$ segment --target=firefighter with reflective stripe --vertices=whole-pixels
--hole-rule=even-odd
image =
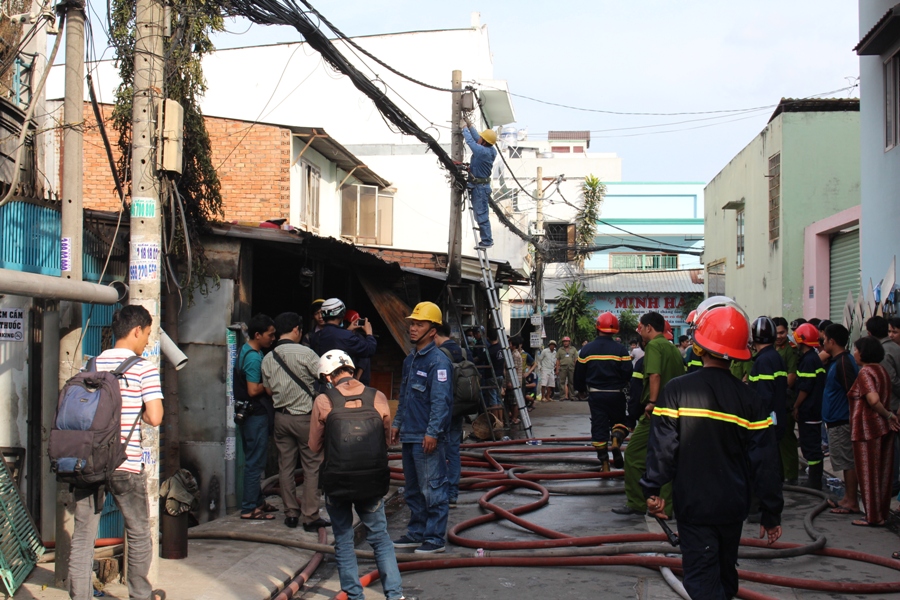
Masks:
[[[751,326],[752,341],[757,352],[748,380],[749,386],[755,393],[764,407],[770,411],[775,428],[776,439],[780,441],[784,434],[786,426],[787,374],[783,359],[774,346],[776,334],[776,328],[774,322],[768,317],[763,316],[756,319]]]
[[[748,388],[729,373],[729,361],[749,359],[749,323],[743,312],[731,305],[711,309],[699,318],[693,337],[705,366],[701,370],[670,381],[653,411],[645,474],[641,480],[648,510],[652,516],[665,519],[665,501],[659,497],[661,486],[674,481],[674,498],[678,508],[678,522],[685,589],[693,600],[715,600],[734,597],[738,590],[737,555],[744,520],[748,515],[751,491],[759,499],[761,511],[760,537],[767,537],[771,546],[782,534],[780,523],[783,503],[777,459],[777,445],[770,415]]]
[[[637,420],[643,413],[641,405],[641,396],[643,391],[644,381],[643,366],[644,358],[642,355],[634,364],[632,375],[628,390],[626,425],[630,431],[636,426]]]
[[[626,421],[626,400],[625,389],[630,383],[633,368],[630,355],[625,347],[611,338],[613,334],[618,333],[619,327],[618,319],[611,312],[604,312],[598,316],[596,323],[597,337],[580,350],[575,368],[574,383],[576,391],[588,394],[588,401],[591,414],[591,439],[601,464],[601,470],[610,471],[608,445],[612,452],[614,468],[620,469],[624,466],[621,447],[629,431]]]
[[[685,356],[685,365],[687,373],[692,373],[702,368],[703,364],[701,358],[694,352],[693,345],[687,349]],[[694,323],[697,314],[697,310],[692,310],[689,314],[685,321],[688,326],[687,334],[690,338],[694,329]]]
[[[821,490],[824,466],[821,434],[822,416],[822,402],[826,379],[826,372],[817,350],[819,342],[817,328],[809,323],[802,323],[795,330],[793,336],[801,354],[798,363],[795,390],[797,394],[793,410],[793,418],[797,422],[801,452],[808,465],[808,479],[805,485],[812,489]]]

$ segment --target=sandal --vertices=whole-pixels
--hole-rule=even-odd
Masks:
[[[851,525],[862,527],[883,527],[885,522],[877,523],[871,523],[864,519],[858,519],[851,521]]]
[[[153,590],[152,595],[153,599],[156,600],[166,600],[166,593],[164,590],[158,589],[157,590]]]
[[[278,512],[276,511],[280,510],[276,507],[268,503],[264,503],[260,508],[266,513]]]
[[[831,514],[844,515],[855,514],[859,514],[862,512],[859,510],[855,510],[851,509],[841,506],[836,506],[829,511]]]
[[[249,513],[241,515],[240,520],[275,520],[275,515],[265,513],[262,507],[258,507],[253,511]]]

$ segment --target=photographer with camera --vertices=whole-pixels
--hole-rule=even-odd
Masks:
[[[268,438],[274,428],[274,406],[262,383],[261,366],[264,350],[270,348],[275,338],[275,325],[270,316],[259,314],[250,319],[247,328],[248,341],[241,349],[234,368],[233,389],[235,404],[234,420],[241,430],[245,465],[241,519],[269,520],[275,518],[268,513],[277,510],[265,503],[260,484],[260,478],[265,466]]]
[[[320,357],[332,350],[342,350],[350,356],[355,365],[359,365],[374,355],[377,349],[377,341],[373,334],[371,322],[366,319],[358,319],[343,328],[342,322],[347,311],[346,305],[339,298],[329,298],[322,304],[322,314],[325,324],[312,341],[312,348]]]

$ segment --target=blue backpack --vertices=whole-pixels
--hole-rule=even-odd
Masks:
[[[120,441],[122,401],[119,381],[127,370],[142,359],[138,355],[125,359],[114,371],[96,371],[96,359],[90,360],[85,371],[79,373],[67,381],[60,393],[49,441],[48,450],[52,470],[57,476],[58,481],[77,488],[102,488],[110,476],[126,459],[127,444],[140,420],[144,410],[140,411],[124,443]]]

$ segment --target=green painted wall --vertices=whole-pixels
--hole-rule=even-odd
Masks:
[[[783,303],[792,308],[792,316],[801,316],[803,303],[804,229],[815,222],[849,208],[860,204],[860,141],[859,112],[836,112],[790,113],[783,114],[782,169],[782,201]],[[828,315],[814,315],[824,319]]]

